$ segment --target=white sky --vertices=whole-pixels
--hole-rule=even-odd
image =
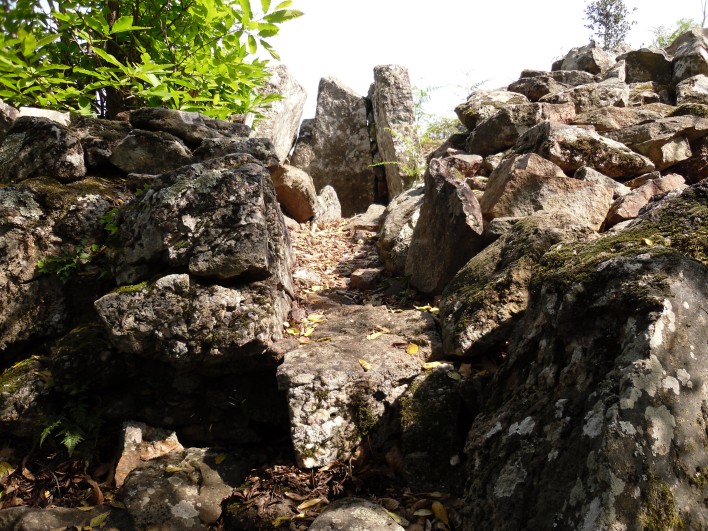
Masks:
[[[518,78],[524,68],[550,70],[552,62],[574,47],[589,43],[591,31],[585,27],[585,0],[294,0],[292,8],[304,11],[306,15],[281,25],[280,34],[269,41],[309,94],[304,117],[314,117],[318,83],[321,77],[334,76],[360,94],[365,96],[373,79],[373,67],[380,64],[399,64],[408,67],[412,84],[421,87],[444,87],[433,92],[433,100],[426,110],[436,113],[452,115],[452,109],[466,97],[469,85],[486,80],[485,89],[505,86]],[[692,18],[700,22],[702,15],[702,0],[624,0],[628,8],[636,7],[633,17],[637,22],[628,37],[629,44],[636,48],[652,42],[652,28],[662,25],[672,27],[680,18]]]

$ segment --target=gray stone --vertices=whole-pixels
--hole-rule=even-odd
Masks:
[[[54,110],[31,107],[20,107],[18,117],[36,117],[45,118],[53,122],[69,128],[71,121],[71,114],[68,112],[63,112]]]
[[[599,45],[593,42],[582,47],[574,48],[567,53],[564,58],[554,63],[552,67],[552,71],[567,70],[578,70],[587,72],[592,74],[601,75],[610,69],[615,63],[615,55],[608,51],[603,50]]]
[[[318,206],[315,215],[315,219],[319,222],[327,223],[332,222],[336,222],[342,218],[342,209],[336,192],[333,187],[326,185],[321,190],[317,197]]]
[[[191,151],[180,139],[167,132],[161,131],[154,132],[143,130],[134,129],[131,134],[123,138],[118,144],[113,147],[109,162],[126,173],[137,173],[158,174],[170,171],[193,162]]]
[[[291,423],[291,434],[298,466],[308,468],[324,466],[338,460],[346,460],[364,436],[368,435],[370,440],[383,442],[391,433],[386,433],[384,415],[400,397],[408,386],[412,378],[421,372],[423,362],[439,352],[439,338],[431,316],[414,310],[395,314],[380,306],[342,306],[331,312],[326,312],[324,319],[311,337],[314,341],[286,354],[277,371],[279,387],[287,392]],[[406,353],[406,345],[415,343],[420,349],[413,355]],[[327,342],[316,342],[317,337],[329,337]]]
[[[5,103],[0,99],[0,142],[1,144],[7,131],[19,115],[19,111],[15,108]]]
[[[631,191],[630,187],[623,184],[589,167],[581,167],[574,173],[573,177],[580,180],[592,182],[600,184],[612,190],[612,199],[614,200],[627,194]]]
[[[296,138],[307,97],[307,93],[300,83],[296,80],[286,65],[282,64],[269,68],[270,77],[261,90],[264,95],[274,94],[281,96],[279,100],[269,103],[267,107],[259,111],[264,117],[254,124],[251,136],[267,138],[273,143],[277,157],[281,163],[285,160],[292,148]]]
[[[631,83],[654,82],[661,84],[670,84],[673,71],[671,60],[664,50],[658,49],[641,48],[641,49],[631,51],[618,57],[619,60],[625,60],[625,66],[626,76],[625,83]]]
[[[701,74],[684,79],[676,85],[676,104],[680,105],[692,103],[697,104],[708,104],[708,76]]]
[[[584,166],[588,166],[610,177],[622,181],[654,170],[654,164],[645,156],[635,153],[623,144],[600,135],[592,131],[580,127],[546,122],[533,127],[521,137],[512,150],[516,153],[535,153],[558,165],[567,173],[571,173]]]
[[[538,75],[531,77],[522,77],[518,80],[510,84],[507,88],[510,91],[525,95],[531,102],[537,102],[544,96],[557,93],[567,89],[569,85],[564,84],[557,81],[550,75]]]
[[[692,184],[697,183],[708,177],[708,136],[703,138],[691,144],[692,155],[690,158],[672,167],[672,171],[684,176],[686,182]]]
[[[558,104],[565,103],[573,103],[578,114],[586,112],[593,109],[610,106],[625,107],[629,105],[630,89],[627,84],[614,80],[609,80],[602,82],[576,86],[554,94],[550,94],[540,99],[541,102]]]
[[[685,189],[686,185],[683,177],[677,174],[670,174],[649,181],[633,190],[629,193],[616,200],[613,204],[607,216],[606,224],[606,228],[611,227],[623,221],[637,217],[643,207],[652,201],[655,197],[668,192]]]
[[[663,118],[662,114],[658,112],[640,107],[635,107],[623,108],[610,106],[591,110],[578,115],[573,122],[576,125],[592,125],[597,132],[603,133],[617,130],[643,123],[654,121]]]
[[[384,205],[372,204],[364,213],[353,216],[347,225],[348,228],[355,230],[362,230],[375,232],[379,230],[386,207]]]
[[[419,143],[415,125],[414,104],[408,72],[407,68],[397,65],[379,65],[374,68],[374,78],[373,91],[370,95],[376,127],[376,138],[379,155],[383,162],[386,175],[388,197],[392,198],[412,185],[412,175],[404,169],[422,167],[421,155],[415,148]]]
[[[273,182],[278,201],[284,213],[300,223],[306,222],[315,216],[318,208],[318,199],[312,179],[307,173],[292,166],[284,165],[272,173]]]
[[[494,91],[476,91],[471,94],[466,101],[455,108],[455,112],[460,120],[466,128],[470,131],[474,130],[478,123],[491,116],[501,109],[508,105],[515,104],[524,104],[529,103],[528,98],[522,94],[501,90]]]
[[[310,527],[310,531],[370,531],[374,530],[381,531],[403,531],[404,528],[397,524],[387,513],[383,507],[373,502],[359,498],[344,498],[331,503],[315,520]]]
[[[708,75],[708,41],[705,30],[696,28],[685,33],[677,38],[666,51],[673,56],[673,83],[678,83],[688,78],[698,75]]]
[[[572,86],[582,85],[599,81],[598,77],[588,72],[577,70],[560,70],[552,71],[550,72],[526,69],[521,72],[520,78],[549,77],[560,84]]]
[[[0,373],[0,432],[18,437],[29,438],[36,434],[37,425],[45,419],[45,412],[40,405],[42,398],[46,400],[48,393],[47,386],[39,373],[43,368],[37,358],[33,357],[22,360]]]
[[[58,529],[65,529],[91,527],[90,522],[106,513],[112,513],[101,528],[106,531],[120,531],[124,529],[129,529],[130,523],[127,519],[114,515],[119,511],[112,511],[112,507],[108,503],[85,509],[58,507],[50,507],[44,508],[20,506],[0,510],[0,529],[11,531],[50,531]]]
[[[279,160],[274,146],[270,140],[266,138],[240,138],[224,138],[204,139],[199,147],[194,152],[194,159],[197,161],[205,161],[234,154],[247,154],[252,156],[269,169],[273,174],[280,166]]]
[[[19,117],[13,122],[0,146],[0,183],[6,184],[15,183],[31,177],[40,176],[51,177],[66,183],[82,179],[86,174],[83,149],[77,137],[65,126],[54,122],[46,118],[34,117]]]
[[[123,121],[116,121],[100,119],[77,115],[72,115],[70,129],[78,137],[83,149],[86,166],[91,169],[103,169],[109,165],[109,161],[114,149],[131,131],[130,125]]]
[[[483,223],[481,210],[477,199],[465,182],[455,178],[442,160],[433,158],[425,177],[425,191],[418,222],[415,226],[407,255],[405,273],[410,276],[411,284],[423,293],[440,293],[455,274],[482,246]]]
[[[424,185],[421,184],[404,192],[393,199],[386,208],[377,243],[379,258],[388,272],[401,275],[405,272],[406,259],[414,229],[419,217],[421,205],[423,201]]]

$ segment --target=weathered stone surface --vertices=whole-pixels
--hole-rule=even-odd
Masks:
[[[549,77],[558,82],[564,85],[575,86],[582,85],[599,81],[599,78],[591,73],[579,70],[558,70],[550,72],[526,69],[521,72],[520,78]]]
[[[571,49],[564,58],[555,62],[552,67],[552,71],[567,70],[578,70],[587,72],[593,74],[603,74],[615,64],[615,56],[610,52],[604,50],[598,45],[593,42],[582,47]]]
[[[601,136],[593,131],[574,126],[546,122],[533,127],[521,137],[512,150],[516,153],[536,153],[561,167],[566,173],[571,173],[584,166],[590,167],[610,177],[623,181],[654,170],[654,165],[648,158],[634,152],[623,144]]]
[[[443,344],[446,354],[472,355],[476,358],[489,358],[492,367],[498,363],[497,355],[505,350],[505,343],[511,330],[526,309],[529,297],[528,288],[536,265],[547,251],[558,244],[585,238],[593,232],[570,217],[556,214],[540,213],[513,223],[511,229],[473,258],[455,275],[443,294],[440,306]]]
[[[382,161],[388,163],[384,165],[389,199],[394,197],[412,185],[411,176],[403,168],[422,167],[422,160],[414,160],[420,155],[410,147],[419,144],[415,124],[415,118],[413,100],[408,70],[404,67],[397,65],[379,65],[374,68],[374,82],[370,96],[376,128],[376,139],[379,155]]]
[[[295,146],[289,160],[292,165],[307,172],[315,157],[313,149],[314,149],[314,119],[304,119],[300,126]]]
[[[317,197],[317,210],[315,214],[316,220],[324,223],[333,222],[340,220],[342,216],[342,209],[336,192],[333,187],[326,185],[320,192]]]
[[[544,96],[557,93],[567,89],[569,85],[558,82],[549,74],[545,75],[536,75],[532,77],[522,77],[518,80],[510,84],[507,88],[510,91],[522,94],[528,98],[532,102],[537,102]]]
[[[72,115],[70,129],[77,136],[83,149],[86,166],[92,169],[102,169],[107,166],[114,149],[131,131],[129,124],[123,121],[116,121],[99,119],[78,115]]]
[[[278,201],[284,213],[300,223],[307,221],[316,215],[318,207],[318,199],[312,179],[307,173],[292,166],[284,165],[272,173],[273,182]]]
[[[667,84],[671,82],[673,70],[671,60],[664,50],[658,49],[641,48],[619,56],[617,59],[625,61],[626,83],[631,83],[654,82],[661,84]]]
[[[672,171],[684,176],[687,183],[694,184],[708,177],[708,136],[692,143],[691,148],[692,152],[692,156],[686,160],[673,167]]]
[[[603,133],[620,129],[643,123],[661,119],[663,115],[655,111],[639,107],[635,107],[623,108],[610,106],[591,110],[587,112],[577,115],[573,122],[576,125],[592,125],[597,132]]]
[[[277,374],[280,389],[287,391],[291,422],[291,435],[298,465],[307,468],[317,467],[348,458],[363,436],[368,435],[372,441],[386,439],[383,417],[408,386],[412,378],[421,372],[423,362],[439,352],[439,338],[431,317],[421,312],[410,311],[394,314],[379,306],[344,306],[325,314],[325,321],[318,326],[316,336],[331,338],[326,342],[313,342],[285,354],[283,363],[278,367]],[[419,348],[416,354],[407,354],[405,349],[395,348],[394,343],[406,345],[414,342]],[[377,327],[388,332],[372,336]]]
[[[377,267],[375,268],[370,268],[358,269],[351,272],[349,286],[351,289],[364,290],[370,290],[376,288],[381,279],[384,268]]]
[[[292,148],[296,138],[307,97],[307,93],[294,77],[286,65],[282,64],[269,69],[270,77],[261,90],[263,94],[279,94],[283,99],[270,103],[268,107],[260,111],[265,117],[254,124],[251,136],[267,138],[273,143],[277,157],[281,163],[285,160]]]
[[[254,282],[239,288],[233,288],[216,285],[202,285],[184,273],[164,276],[156,281],[116,290],[95,301],[95,309],[109,332],[112,342],[119,351],[154,358],[177,367],[207,369],[237,373],[272,368],[276,360],[266,351],[272,342],[282,336],[282,323],[286,320],[290,305],[290,297],[272,282]]]
[[[560,92],[544,96],[539,100],[543,102],[556,104],[569,103],[573,103],[578,114],[586,112],[593,109],[610,106],[625,107],[629,105],[630,91],[629,86],[624,83],[612,80],[602,82],[576,86]]]
[[[120,531],[124,529],[128,529],[131,524],[128,519],[121,517],[118,511],[112,511],[112,507],[108,504],[104,504],[86,509],[58,507],[39,508],[22,506],[0,510],[0,529],[11,531],[50,531],[56,529],[64,529],[90,527],[90,522],[105,513],[112,513],[105,522],[103,529],[107,531]]]
[[[379,230],[386,207],[383,205],[371,204],[364,213],[353,216],[347,225],[348,228],[355,230],[362,230],[375,232]]]
[[[202,141],[207,138],[238,137],[248,137],[251,131],[250,127],[239,123],[229,121],[210,118],[195,112],[190,112],[161,108],[143,108],[129,112],[129,121],[133,128],[143,130],[169,133],[183,141],[190,149],[194,149],[201,145]]]
[[[602,185],[612,190],[612,199],[616,199],[627,194],[631,191],[631,188],[591,168],[583,167],[574,172],[573,178],[579,179],[585,181],[594,182]]]
[[[205,161],[233,154],[247,154],[252,156],[263,164],[272,172],[276,171],[280,164],[274,145],[268,138],[236,138],[226,138],[204,139],[199,147],[194,152],[194,159],[197,161]]]
[[[406,258],[415,226],[418,220],[423,199],[425,185],[421,184],[404,192],[393,199],[386,208],[377,243],[377,247],[380,259],[387,271],[397,274],[403,274],[405,270]]]
[[[33,117],[19,117],[13,122],[0,146],[0,183],[8,184],[18,182],[31,177],[42,176],[51,177],[66,183],[79,180],[86,175],[83,149],[78,139],[67,127],[45,118]]]
[[[471,153],[486,156],[502,151],[513,146],[522,134],[535,125],[545,121],[564,123],[571,122],[575,116],[575,111],[572,104],[565,104],[557,105],[542,103],[533,103],[520,105],[508,105],[491,116],[478,123],[476,128],[470,135],[466,143],[466,150]]]
[[[476,91],[471,94],[466,101],[455,108],[455,112],[460,120],[466,128],[470,131],[474,130],[478,123],[491,116],[508,105],[515,104],[524,104],[529,103],[528,98],[522,94],[499,90],[495,91]]]
[[[686,189],[686,185],[683,177],[677,174],[671,174],[651,180],[615,201],[612,206],[607,216],[606,229],[626,220],[636,218],[639,214],[640,210],[656,197],[667,192]]]
[[[5,103],[0,99],[0,144],[2,141],[7,131],[19,115],[19,111],[15,108]]]
[[[167,132],[159,131],[154,132],[134,129],[131,134],[123,138],[118,144],[113,147],[111,156],[109,158],[110,163],[127,173],[137,173],[158,174],[170,171],[193,162],[191,151],[180,139]]]
[[[324,78],[320,81],[317,108],[310,141],[299,139],[291,163],[311,175],[316,189],[320,190],[327,185],[331,185],[336,191],[342,210],[342,214],[347,217],[365,211],[375,198],[375,172],[371,166],[374,162],[371,152],[371,145],[367,124],[367,107],[366,100],[334,78]],[[308,154],[297,153],[304,149]],[[303,166],[303,161],[310,163]]]
[[[54,110],[31,107],[20,107],[19,112],[19,117],[35,117],[44,118],[61,125],[67,127],[71,124],[71,114],[68,112],[63,112]]]
[[[652,161],[657,169],[662,170],[672,166],[691,156],[690,142],[700,139],[708,134],[708,119],[685,115],[670,117],[625,128],[604,134],[609,138],[625,144],[633,150],[646,156]]]
[[[370,530],[393,531],[404,531],[402,527],[395,522],[383,507],[371,501],[359,498],[343,498],[332,503],[317,517],[310,527],[310,531],[365,531]]]
[[[18,437],[31,437],[35,434],[38,423],[44,419],[44,412],[39,405],[40,401],[48,394],[47,386],[38,373],[42,368],[38,359],[33,357],[18,362],[0,374],[0,432]]]
[[[465,182],[455,178],[442,159],[433,159],[425,176],[425,189],[418,222],[415,226],[406,261],[405,273],[410,276],[411,282],[417,289],[425,293],[440,293],[458,270],[481,248],[483,227],[482,213],[477,199]]]
[[[708,39],[705,31],[697,28],[685,33],[676,39],[666,51],[673,56],[673,80],[675,84],[688,78],[698,75],[708,75]]]
[[[446,161],[446,165],[450,168],[453,173],[461,178],[468,178],[476,176],[483,164],[484,160],[482,156],[467,153],[457,150],[448,150],[447,156],[445,156]]]
[[[708,105],[708,76],[701,74],[687,78],[676,85],[676,102],[678,106],[690,103]]]
[[[117,236],[120,243],[115,267],[118,284],[130,283],[147,278],[166,267],[186,267],[191,274],[214,279],[227,279],[243,276],[253,279],[276,278],[287,291],[291,291],[289,246],[286,242],[282,215],[276,201],[274,188],[267,170],[248,154],[234,154],[181,168],[162,177],[161,181],[121,210]]]
[[[116,487],[120,488],[130,472],[141,466],[144,462],[164,456],[172,452],[181,452],[185,449],[180,443],[175,432],[171,432],[163,429],[155,428],[139,422],[126,422],[123,427],[123,446],[121,455],[116,466],[115,475]]]
[[[574,217],[579,224],[598,230],[606,216],[612,201],[612,190],[603,184],[573,179],[565,176],[561,168],[533,153],[524,155],[513,155],[505,159],[490,177],[485,192],[479,202],[484,218],[491,219],[498,217],[521,217],[530,215],[537,211],[553,212]]]
[[[673,86],[660,84],[653,82],[644,82],[642,83],[635,83],[629,84],[630,91],[629,102],[629,106],[644,106],[663,103],[666,104],[673,104],[675,101],[675,93]]]
[[[608,70],[601,76],[600,75],[602,81],[606,81],[613,80],[620,82],[626,82],[626,64],[624,60],[619,60]]]
[[[647,526],[699,529],[708,526],[708,513],[703,503],[706,441],[705,384],[706,358],[696,351],[707,339],[708,315],[694,309],[708,297],[705,252],[701,261],[681,256],[684,250],[699,253],[706,240],[705,224],[696,217],[706,218],[706,187],[685,191],[683,195],[648,213],[646,219],[618,233],[588,243],[573,245],[547,255],[545,272],[535,278],[526,314],[511,336],[504,361],[492,378],[478,377],[470,386],[470,398],[480,405],[466,443],[468,478],[464,529],[566,528],[571,529],[629,528]],[[666,238],[655,250],[643,243],[643,234]],[[554,496],[538,496],[538,492],[552,492]]]

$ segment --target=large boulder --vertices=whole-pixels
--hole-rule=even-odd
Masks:
[[[126,173],[158,174],[170,171],[182,166],[190,164],[193,160],[191,151],[179,138],[165,131],[151,131],[134,129],[117,144],[113,148],[109,159],[110,163]]]
[[[375,173],[372,167],[373,159],[367,123],[367,104],[366,100],[334,78],[324,78],[320,81],[316,114],[313,124],[309,143],[300,139],[296,145],[291,164],[305,171],[312,176],[316,189],[321,190],[325,185],[330,185],[335,189],[341,205],[343,215],[347,217],[365,211],[375,198]],[[298,154],[303,149],[311,153],[307,155]],[[309,163],[303,166],[302,161]]]
[[[82,179],[86,174],[83,148],[78,138],[65,126],[42,117],[19,117],[13,122],[0,146],[0,184],[7,184],[19,182],[30,177],[47,176],[66,183]]]
[[[469,131],[474,130],[478,123],[491,116],[508,105],[529,103],[528,98],[522,94],[512,92],[503,90],[497,90],[493,91],[476,91],[471,94],[464,103],[460,104],[455,108],[455,112],[462,123]]]
[[[691,144],[692,155],[690,158],[673,167],[672,171],[684,176],[687,183],[696,183],[708,177],[708,136],[703,138]]]
[[[198,148],[193,153],[195,161],[206,161],[211,159],[223,157],[232,154],[241,154],[245,153],[252,156],[265,166],[273,173],[280,168],[280,163],[273,143],[268,138],[254,138],[231,137],[227,138],[208,138],[203,140]]]
[[[526,69],[521,72],[520,78],[548,77],[561,84],[569,86],[577,86],[597,82],[599,77],[588,72],[580,70],[556,70],[551,72]]]
[[[625,107],[629,105],[630,92],[630,88],[627,84],[613,80],[609,80],[602,82],[576,86],[557,93],[547,95],[541,98],[540,101],[554,104],[569,103],[574,104],[576,112],[579,114],[593,109],[610,106]]]
[[[422,184],[404,192],[393,199],[386,208],[377,243],[379,258],[387,271],[401,275],[405,272],[405,265],[414,229],[417,224],[424,195],[424,186]]]
[[[647,122],[658,120],[663,118],[663,114],[653,110],[641,107],[631,107],[625,108],[619,107],[609,106],[591,110],[580,114],[576,116],[573,122],[576,125],[592,125],[597,132],[603,133],[620,129]]]
[[[578,70],[587,72],[591,74],[602,75],[610,69],[616,62],[615,55],[612,53],[603,49],[593,41],[589,44],[581,47],[571,49],[563,58],[553,63],[552,67],[552,71],[573,70]]]
[[[306,222],[315,216],[319,207],[318,198],[311,177],[305,172],[289,165],[283,165],[272,173],[273,182],[278,201],[285,215],[300,223]]]
[[[2,141],[7,131],[15,120],[19,117],[19,111],[15,108],[7,104],[0,99],[0,144]]]
[[[270,77],[261,90],[264,95],[277,95],[281,98],[272,102],[264,109],[259,112],[264,116],[254,124],[251,136],[271,139],[274,146],[276,154],[281,163],[285,160],[292,148],[296,138],[307,97],[307,93],[294,77],[286,65],[281,64],[269,69]]]
[[[108,167],[110,158],[114,149],[131,131],[130,125],[123,121],[105,120],[79,115],[71,115],[71,130],[79,139],[83,149],[86,166],[92,170],[104,170]]]
[[[678,37],[666,50],[669,54],[673,55],[673,82],[678,83],[688,78],[698,75],[708,75],[708,37],[705,29],[695,28]]]
[[[625,61],[625,82],[628,83],[654,82],[665,85],[671,83],[672,73],[673,72],[671,60],[664,50],[658,49],[640,48],[642,49],[630,51],[620,56],[616,59]]]
[[[555,248],[546,255],[529,291],[529,303],[523,318],[508,336],[501,364],[493,374],[479,375],[469,386],[469,399],[479,406],[466,443],[468,478],[464,529],[492,528],[497,529],[593,529],[648,528],[701,529],[708,526],[708,512],[705,506],[706,382],[706,358],[697,352],[707,342],[708,315],[700,309],[708,296],[705,218],[708,188],[700,185],[654,209],[629,228],[593,241]],[[539,492],[553,492],[553,496],[539,496]]]
[[[423,293],[440,293],[462,265],[481,249],[482,245],[483,222],[481,210],[477,199],[467,184],[454,176],[443,160],[433,158],[425,177],[425,191],[418,221],[414,229],[406,260],[405,272],[410,278],[411,284]]]
[[[708,78],[705,74],[700,74],[695,76],[689,77],[680,82],[676,86],[676,102],[678,106],[686,104],[708,104]]]
[[[568,178],[560,167],[532,153],[524,155],[512,155],[505,159],[489,178],[485,192],[479,202],[483,215],[488,219],[499,217],[522,217],[530,215],[537,211],[552,212],[576,218],[578,223],[598,231],[612,202],[612,189],[601,183]]]
[[[382,506],[371,501],[360,498],[348,498],[338,500],[327,506],[325,510],[317,517],[310,527],[310,531],[345,531],[371,529],[382,531],[403,531],[404,528],[399,525]]]
[[[532,102],[537,102],[544,96],[551,94],[555,94],[568,88],[568,85],[559,82],[549,73],[540,73],[531,77],[524,77],[522,72],[522,77],[518,80],[510,84],[507,88],[509,91],[519,93],[524,95]]]
[[[625,181],[637,176],[654,170],[654,164],[646,157],[634,152],[619,142],[601,136],[593,131],[575,126],[546,122],[529,129],[518,141],[512,150],[516,153],[535,153],[558,165],[567,173],[571,173],[584,166],[591,167],[607,176],[615,178],[620,181]]]
[[[411,87],[407,68],[397,65],[379,65],[374,68],[374,82],[369,96],[373,107],[373,114],[376,127],[376,141],[380,158],[384,165],[387,187],[388,197],[392,198],[411,186],[412,182],[411,172],[406,172],[405,168],[422,167],[422,162],[415,159],[421,156],[415,148],[419,144],[415,124],[415,114]]]

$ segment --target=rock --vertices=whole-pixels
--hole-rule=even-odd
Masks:
[[[705,385],[698,375],[704,374],[706,359],[695,352],[707,339],[708,315],[694,310],[708,296],[706,258],[699,248],[706,242],[705,223],[708,189],[694,186],[622,231],[585,243],[567,245],[546,255],[543,272],[535,276],[526,313],[509,337],[505,360],[492,377],[473,379],[468,396],[480,407],[466,441],[467,475],[465,529],[513,529],[525,526],[535,529],[608,529],[634,525],[698,529],[708,526],[702,485],[705,456],[701,443],[705,440]],[[642,239],[651,233],[657,247],[647,245]],[[555,496],[537,496],[551,488]]]
[[[365,211],[375,198],[375,172],[371,166],[374,162],[371,152],[371,145],[367,124],[367,108],[366,99],[358,95],[334,78],[324,78],[320,81],[317,107],[310,144],[300,139],[296,145],[291,164],[305,171],[312,176],[316,189],[320,190],[327,185],[331,185],[336,191],[342,210],[342,214],[346,217]],[[311,154],[305,155],[298,152],[304,150]],[[303,165],[302,160],[309,161],[309,165]]]
[[[483,164],[484,160],[481,156],[454,150],[445,157],[445,162],[452,172],[462,178],[470,178],[476,176]]]
[[[483,226],[482,215],[478,201],[465,182],[455,178],[442,160],[433,159],[425,176],[425,191],[418,222],[415,226],[411,240],[406,261],[405,273],[410,276],[411,284],[423,293],[440,293],[449,281],[464,263],[481,249]]]
[[[625,108],[609,106],[591,110],[578,115],[573,122],[574,125],[592,125],[597,132],[603,133],[625,128],[635,125],[662,119],[663,115],[655,111],[639,107],[631,107]]]
[[[515,93],[507,91],[498,90],[494,91],[474,91],[468,98],[466,102],[459,105],[455,108],[455,112],[462,123],[469,131],[473,131],[478,123],[491,116],[508,105],[517,104],[525,104],[529,103],[528,98],[522,94]]]
[[[519,221],[525,218],[519,217],[498,217],[491,220],[486,224],[483,236],[486,245],[493,243],[501,237],[511,231],[512,227]]]
[[[315,157],[313,149],[314,143],[314,119],[304,119],[300,125],[299,131],[293,151],[290,157],[290,164],[305,171],[310,167]]]
[[[609,138],[625,144],[633,150],[644,155],[650,159],[658,170],[666,169],[690,157],[692,152],[688,143],[697,140],[708,134],[708,119],[700,118],[693,116],[674,116],[632,126],[604,134]]]
[[[677,84],[686,79],[698,75],[708,75],[708,39],[704,31],[700,29],[695,29],[687,32],[675,39],[666,51],[673,56],[673,82]]]
[[[342,498],[331,503],[315,520],[310,527],[310,531],[363,531],[367,530],[396,531],[403,531],[404,528],[397,524],[382,506],[367,500],[359,498]]]
[[[342,211],[336,191],[330,186],[328,185],[322,188],[317,198],[318,207],[314,218],[319,222],[328,223],[340,220],[342,216]]]
[[[177,137],[191,149],[199,147],[204,139],[240,137],[244,138],[249,136],[251,131],[250,127],[240,123],[210,118],[195,112],[189,112],[171,109],[159,108],[142,108],[130,112],[128,116],[131,126],[136,129],[157,132],[165,132]]]
[[[572,121],[575,116],[573,104],[557,105],[538,103],[518,105],[508,105],[491,116],[478,123],[476,128],[470,135],[466,143],[466,150],[471,153],[486,156],[498,153],[513,146],[522,134],[535,125],[545,121],[565,123]]]
[[[564,58],[554,63],[552,67],[552,71],[567,70],[579,70],[598,75],[602,75],[612,67],[615,63],[615,56],[610,52],[604,50],[599,46],[593,42],[585,46],[571,49]]]
[[[672,167],[672,171],[685,177],[686,182],[693,184],[698,182],[708,177],[708,136],[703,138],[691,144],[692,157]]]
[[[559,167],[535,154],[513,155],[505,159],[502,163],[491,175],[486,189],[479,203],[485,219],[492,219],[496,217],[521,217],[530,215],[537,211],[551,212],[572,217],[582,225],[598,231],[612,202],[612,190],[604,184],[567,178]]]
[[[130,472],[141,466],[144,462],[164,456],[172,452],[181,452],[185,449],[180,443],[175,432],[170,432],[166,430],[151,427],[143,423],[133,422],[126,422],[123,427],[123,449],[115,469],[115,479],[116,487],[120,488]]]
[[[46,118],[32,117],[19,117],[13,122],[0,146],[0,184],[11,184],[36,176],[45,176],[55,178],[61,182],[68,183],[82,179],[86,174],[83,149],[77,137],[65,126],[54,122]]]
[[[384,268],[373,268],[357,269],[351,273],[349,286],[351,289],[364,290],[370,290],[375,288],[381,280]]]
[[[129,529],[130,522],[119,515],[119,511],[112,511],[112,506],[107,503],[84,509],[59,507],[33,508],[24,506],[12,507],[0,510],[0,529],[11,531],[51,531],[57,529],[63,529],[91,527],[90,523],[104,514],[111,514],[101,528],[107,531],[119,531],[123,529]]]
[[[144,130],[134,129],[131,134],[123,138],[113,149],[109,162],[126,173],[137,173],[158,174],[170,171],[193,162],[191,152],[181,140],[169,133],[162,131],[153,132]]]
[[[278,157],[274,146],[270,140],[265,138],[217,138],[213,139],[204,139],[199,148],[194,151],[194,159],[197,161],[207,161],[211,159],[219,158],[233,154],[247,154],[252,156],[266,167],[273,173],[277,171],[280,166]]]
[[[582,167],[575,172],[573,176],[574,178],[600,184],[612,190],[612,199],[614,200],[627,194],[631,191],[630,187],[602,174],[594,169],[586,167]]]
[[[328,342],[312,342],[285,354],[284,361],[276,370],[280,389],[287,392],[291,423],[291,434],[298,466],[308,468],[324,466],[338,460],[346,460],[365,435],[373,442],[386,440],[390,433],[386,433],[384,415],[400,397],[413,377],[422,371],[422,363],[438,352],[439,339],[431,316],[414,310],[394,314],[379,306],[343,306],[326,314],[324,322],[319,325],[313,338],[330,337]],[[407,345],[414,342],[419,348],[416,354],[407,354],[405,348],[399,349],[392,344]]]
[[[597,76],[602,78],[602,81],[606,81],[613,80],[619,82],[626,82],[626,64],[624,60],[618,60],[614,66],[605,72],[602,76]]]
[[[524,95],[532,102],[538,102],[544,96],[551,94],[555,94],[568,88],[568,85],[558,82],[550,75],[538,75],[531,77],[522,77],[518,80],[510,84],[507,88],[509,91],[519,93]]]
[[[116,121],[99,119],[78,115],[71,115],[71,130],[78,138],[83,149],[86,166],[91,169],[106,169],[114,149],[131,131],[129,124],[123,121]]]
[[[705,105],[708,104],[708,76],[701,74],[687,78],[676,85],[676,101],[679,106],[692,103]]]
[[[379,258],[387,271],[399,275],[404,274],[407,255],[414,229],[419,217],[421,205],[423,201],[424,185],[421,184],[404,192],[393,199],[386,208],[377,243]]]
[[[38,373],[42,370],[39,360],[35,356],[16,363],[11,367],[4,370],[0,376],[0,432],[18,437],[28,438],[36,435],[37,426],[44,420],[45,412],[41,406],[42,399],[46,399],[48,392],[45,382]]]
[[[644,82],[642,83],[635,83],[629,84],[630,91],[629,100],[629,106],[643,106],[661,103],[674,103],[674,92],[673,88],[667,85],[663,85],[653,82]]]
[[[447,354],[473,356],[474,360],[488,358],[492,368],[497,366],[499,356],[504,355],[509,334],[526,309],[529,298],[528,290],[537,264],[548,250],[557,245],[587,238],[593,232],[570,217],[553,213],[540,213],[513,223],[511,229],[469,261],[455,276],[444,291],[440,305],[440,318],[444,349]]]
[[[5,103],[0,99],[0,145],[4,138],[6,133],[12,124],[19,116],[19,111],[15,108]]]
[[[591,167],[607,176],[622,181],[654,170],[654,164],[647,158],[632,151],[623,144],[601,136],[592,131],[575,126],[546,122],[533,127],[521,137],[513,149],[516,154],[536,153],[561,167],[565,172],[570,173],[584,166]]]
[[[548,77],[561,84],[571,86],[575,86],[587,84],[599,81],[598,77],[588,72],[580,70],[558,70],[550,72],[526,69],[522,71],[520,78]]]
[[[358,230],[362,230],[375,232],[378,231],[382,221],[384,212],[386,208],[385,206],[376,204],[371,204],[365,213],[354,216],[347,225],[349,229]]]
[[[370,96],[376,128],[376,140],[380,158],[385,163],[384,167],[386,178],[388,197],[392,198],[412,185],[412,174],[404,169],[422,167],[422,160],[415,160],[420,157],[415,148],[419,143],[415,125],[414,105],[409,76],[407,68],[397,65],[379,65],[374,68],[374,82]]]
[[[30,107],[20,107],[18,117],[35,117],[44,118],[65,127],[69,127],[71,123],[71,114],[68,112],[63,112],[54,110]]]
[[[307,173],[292,166],[284,165],[281,168],[272,173],[273,182],[278,201],[284,213],[300,223],[306,222],[315,216],[318,208],[318,199],[312,179]]]
[[[611,227],[625,220],[636,218],[639,214],[640,210],[657,196],[672,191],[685,189],[686,185],[683,177],[677,174],[670,174],[650,181],[618,199],[613,204],[608,214],[605,224],[607,228]]]
[[[630,91],[629,86],[624,83],[612,80],[602,82],[576,86],[558,93],[546,95],[540,99],[540,102],[559,104],[572,103],[575,107],[576,113],[580,114],[594,109],[608,106],[625,107],[629,105]]]
[[[284,224],[269,174],[251,155],[234,154],[184,167],[162,176],[161,181],[120,210],[116,236],[119,243],[115,266],[116,278],[119,284],[133,283],[160,272],[165,267],[185,267],[191,274],[212,279],[231,279],[242,276],[252,279],[276,278],[287,291],[291,291],[289,246],[286,242]]]
[[[285,160],[292,148],[296,138],[307,97],[307,93],[302,86],[294,77],[286,65],[282,64],[269,68],[270,77],[261,90],[262,95],[276,94],[282,98],[271,103],[260,112],[265,116],[254,125],[251,136],[266,138],[273,143],[277,157],[281,163]]]
[[[664,50],[658,49],[641,48],[619,56],[617,59],[625,61],[626,83],[633,83],[654,82],[665,85],[671,83],[673,70],[671,60]]]

